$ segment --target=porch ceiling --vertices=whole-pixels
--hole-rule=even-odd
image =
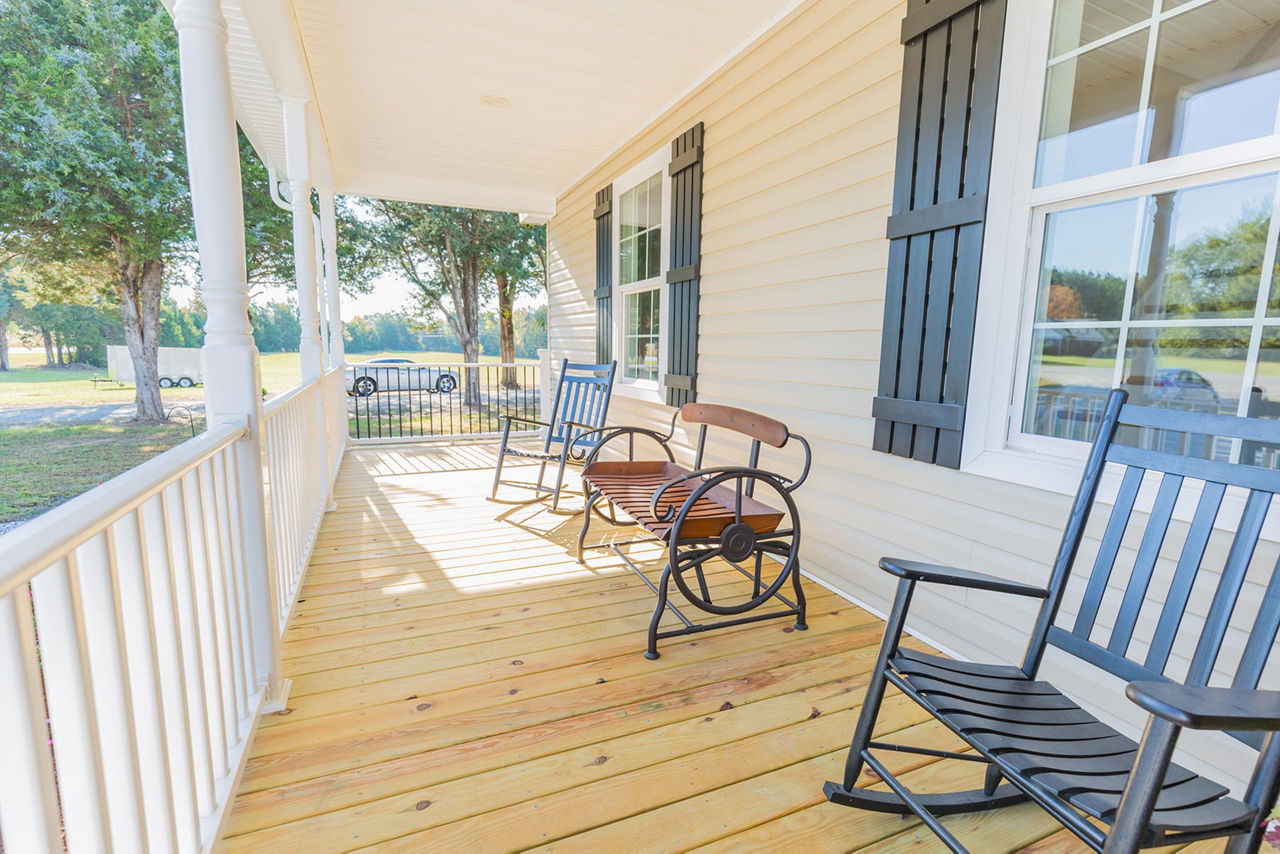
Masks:
[[[490,0],[481,4],[456,0],[276,0],[289,8],[326,142],[337,192],[550,215],[558,194],[794,7],[798,0],[636,0],[626,3],[567,0]],[[485,106],[486,95],[507,99],[507,107]]]

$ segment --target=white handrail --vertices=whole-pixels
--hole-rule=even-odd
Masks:
[[[91,538],[208,458],[246,434],[247,428],[241,425],[228,424],[215,427],[56,507],[2,536],[0,552],[0,597],[5,596],[62,555]]]
[[[388,363],[366,362],[347,362],[345,366],[346,370],[365,368],[393,370],[399,368],[422,367],[451,368],[493,368],[516,367],[534,367],[540,363],[535,358],[519,362],[402,362]]]
[[[0,539],[0,746],[7,765],[0,777],[0,831],[6,851],[102,850],[199,852],[211,848],[224,817],[265,697],[258,675],[248,594],[250,571],[240,499],[244,425],[223,424],[72,500]]]

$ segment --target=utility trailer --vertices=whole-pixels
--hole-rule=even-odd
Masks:
[[[162,388],[178,387],[189,388],[203,383],[201,348],[158,347],[158,362],[159,384]],[[108,376],[119,382],[135,382],[134,367],[127,346],[119,345],[107,345]]]

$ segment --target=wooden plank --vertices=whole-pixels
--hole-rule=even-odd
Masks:
[[[743,626],[670,643],[656,662],[640,656],[651,600],[637,580],[619,577],[616,557],[594,556],[584,568],[570,558],[578,524],[533,508],[510,509],[484,501],[489,473],[481,468],[447,472],[411,455],[390,462],[363,452],[344,467],[343,501],[364,504],[369,514],[325,521],[320,540],[327,544],[306,575],[302,608],[323,604],[286,632],[285,673],[295,680],[288,713],[263,719],[232,814],[226,850],[344,850],[365,844],[409,850],[537,845],[549,836],[653,840],[671,832],[670,819],[701,798],[727,804],[736,825],[715,831],[716,836],[768,820],[750,800],[722,794],[776,783],[784,813],[810,807],[841,760],[883,628],[879,620],[823,590],[810,590],[810,631],[801,633],[782,623]],[[886,731],[918,726],[924,712],[895,694],[880,721]],[[707,574],[717,591],[737,582],[737,574],[721,567]],[[899,772],[929,766],[931,759],[902,755],[893,759]],[[406,594],[410,582],[428,585],[428,593]],[[637,552],[660,559],[660,549],[644,546]]]

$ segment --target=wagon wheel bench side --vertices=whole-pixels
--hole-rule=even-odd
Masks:
[[[811,458],[808,442],[772,418],[731,407],[688,403],[679,413],[685,422],[699,424],[697,451],[692,470],[676,464],[669,442],[675,426],[665,434],[643,428],[623,427],[601,429],[599,442],[586,457],[583,472],[586,506],[578,544],[578,561],[582,561],[593,515],[614,525],[619,524],[615,510],[620,510],[648,534],[636,540],[606,543],[589,548],[612,551],[653,590],[658,600],[648,629],[646,658],[658,658],[657,640],[765,620],[795,616],[795,628],[807,629],[799,563],[800,521],[792,493],[807,477]],[[708,426],[721,427],[751,438],[747,466],[702,467]],[[800,475],[792,479],[758,467],[762,443],[781,449],[792,439],[801,444],[805,461]],[[657,584],[653,582],[620,547],[652,541],[665,546],[668,558]],[[704,567],[713,560],[722,560],[748,580],[747,592],[726,598],[723,591],[713,593]],[[670,586],[673,582],[688,603],[720,620],[695,623],[671,601]],[[635,460],[636,439],[649,440],[659,446],[667,459]],[[611,442],[627,439],[627,459],[601,461],[600,454]],[[659,622],[668,609],[683,626],[660,632]],[[776,599],[784,608],[748,614]],[[782,593],[790,579],[793,599]],[[598,505],[603,501],[609,505],[608,517]]]

